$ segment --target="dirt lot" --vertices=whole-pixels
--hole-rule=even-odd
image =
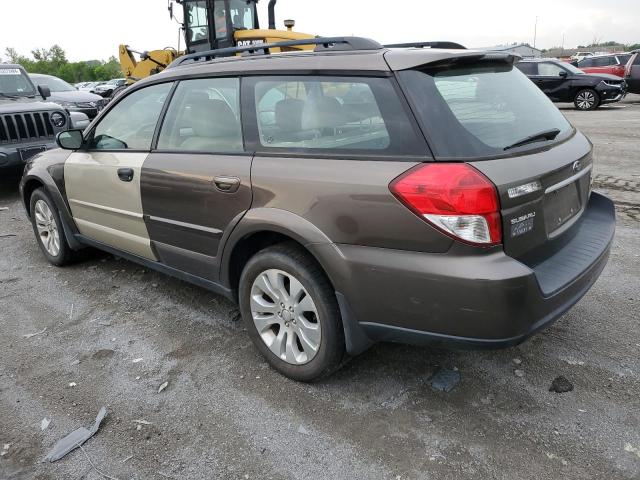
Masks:
[[[496,352],[457,352],[378,344],[324,383],[309,385],[293,383],[269,369],[253,348],[232,304],[203,290],[106,255],[96,255],[86,262],[63,270],[48,266],[39,251],[17,197],[15,180],[4,180],[0,193],[0,230],[0,479],[100,479],[80,449],[54,464],[41,462],[55,441],[77,428],[91,423],[102,405],[109,413],[101,429],[83,448],[94,464],[111,478],[128,479],[379,479],[571,478],[640,479],[640,331],[638,327],[640,258],[640,97],[636,96],[619,105],[592,112],[563,111],[596,143],[596,188],[612,195],[619,209],[617,237],[609,264],[597,284],[581,302],[551,328],[518,347]],[[440,366],[459,369],[461,381],[451,393],[434,392],[427,382]],[[562,394],[549,392],[550,383],[560,374],[572,381],[575,390]],[[43,418],[52,420],[47,429],[40,431]],[[159,394],[158,387],[168,380],[169,386]]]

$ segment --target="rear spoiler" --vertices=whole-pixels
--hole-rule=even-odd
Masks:
[[[459,51],[448,51],[444,50],[428,51],[418,49],[414,50],[393,51],[392,49],[385,54],[385,59],[392,70],[397,71],[405,70],[425,66],[437,66],[449,64],[472,62],[503,62],[509,64],[513,64],[522,58],[518,55],[509,53],[492,51],[469,50]]]

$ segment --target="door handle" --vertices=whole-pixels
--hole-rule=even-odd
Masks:
[[[134,170],[131,168],[121,168],[117,170],[117,174],[120,180],[124,182],[130,182],[133,180],[134,176]]]
[[[215,185],[218,190],[225,193],[235,193],[239,189],[241,182],[239,178],[235,177],[222,176],[218,176],[213,179]]]

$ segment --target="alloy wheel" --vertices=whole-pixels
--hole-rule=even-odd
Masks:
[[[587,110],[593,108],[596,102],[596,99],[594,93],[588,90],[584,90],[578,94],[576,101],[577,104],[580,109]]]
[[[259,274],[253,282],[251,290],[250,306],[252,318],[259,335],[270,350],[283,361],[293,365],[302,365],[311,361],[317,355],[321,341],[321,326],[316,306],[310,294],[296,277],[284,271],[276,269],[269,269]]]
[[[34,212],[37,231],[41,242],[48,254],[56,258],[60,252],[60,238],[58,228],[52,211],[47,203],[42,200],[38,200],[35,204],[35,212]]]

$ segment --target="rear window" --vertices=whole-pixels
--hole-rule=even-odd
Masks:
[[[390,81],[385,78],[370,78],[320,77],[308,76],[304,77],[272,77],[254,78],[254,97],[259,148],[280,151],[331,153],[369,153],[376,155],[408,153],[426,155],[426,145],[418,140],[419,132],[415,131]]]
[[[567,138],[573,130],[570,124],[540,89],[516,68],[504,63],[485,63],[468,66],[401,71],[399,76],[437,159],[455,159],[495,157],[524,151]],[[518,147],[511,147],[529,137],[555,129],[559,130],[555,140],[531,143]]]
[[[620,64],[622,65],[626,65],[631,57],[633,55],[629,54],[624,54],[626,55],[618,55],[617,58]]]

